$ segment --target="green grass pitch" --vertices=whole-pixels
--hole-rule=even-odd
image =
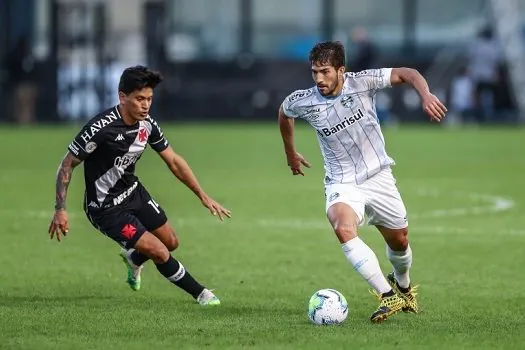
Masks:
[[[174,147],[190,163],[207,192],[234,212],[231,221],[221,223],[209,214],[189,190],[177,181],[151,149],[147,151],[137,166],[137,175],[168,214],[182,243],[175,254],[196,278],[215,290],[223,304],[218,308],[202,308],[161,277],[149,261],[144,270],[142,291],[132,292],[125,283],[125,269],[118,256],[118,246],[91,227],[81,210],[83,190],[82,168],[76,170],[69,193],[70,234],[61,244],[49,240],[47,230],[54,202],[54,179],[57,166],[77,128],[51,127],[20,129],[3,127],[0,131],[2,141],[0,183],[1,188],[0,217],[3,229],[0,256],[0,349],[233,349],[237,348],[282,349],[348,348],[353,349],[429,348],[442,349],[521,349],[525,340],[525,286],[523,268],[525,264],[525,138],[524,129],[457,129],[406,127],[385,130],[388,151],[398,164],[393,169],[409,213],[411,243],[414,253],[412,281],[420,286],[421,315],[398,314],[379,326],[369,323],[369,316],[377,306],[366,285],[348,264],[324,215],[323,168],[314,131],[300,124],[297,131],[297,148],[314,164],[305,177],[293,177],[287,169],[277,124],[226,125],[164,125],[164,131]],[[309,297],[320,288],[335,288],[344,294],[349,304],[349,316],[342,326],[323,327],[311,325],[306,314]],[[373,227],[362,228],[361,236],[378,255],[385,274],[390,271],[383,240]]]

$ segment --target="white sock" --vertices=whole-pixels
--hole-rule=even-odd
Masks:
[[[136,249],[132,248],[128,250],[127,250],[123,248],[122,249],[121,248],[122,252],[124,252],[125,255],[128,262],[133,268],[137,269],[141,266],[136,265],[133,261],[132,262],[131,255],[135,250]]]
[[[375,254],[358,236],[341,245],[347,259],[358,273],[362,275],[365,280],[379,293],[381,294],[389,292],[391,288],[382,272],[377,258]]]
[[[396,280],[400,287],[404,288],[408,288],[410,285],[410,281],[409,272],[412,262],[412,251],[409,244],[405,251],[393,251],[387,244],[386,250],[388,259],[389,259],[393,267],[394,271],[394,275]]]

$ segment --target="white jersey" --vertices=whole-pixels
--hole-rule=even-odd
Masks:
[[[377,117],[375,105],[376,90],[391,87],[391,68],[367,70],[355,73],[345,73],[342,93],[336,97],[325,97],[320,94],[316,86],[306,90],[298,90],[288,96],[283,103],[284,114],[292,118],[301,118],[307,121],[317,132],[317,136],[324,161],[325,175],[325,184],[346,183],[360,184],[386,168],[395,164],[393,159],[388,156],[385,147],[385,143]]]

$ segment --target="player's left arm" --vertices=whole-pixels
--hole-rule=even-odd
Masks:
[[[435,95],[430,92],[430,89],[426,80],[416,69],[402,67],[400,68],[392,68],[390,80],[391,85],[405,84],[409,84],[417,91],[421,98],[423,109],[430,118],[430,120],[440,122],[445,116],[447,109],[444,105]]]
[[[231,217],[231,211],[227,209],[211,198],[204,192],[192,170],[184,158],[174,151],[170,145],[163,150],[159,152],[159,155],[164,161],[173,174],[191,190],[192,190],[201,201],[204,206],[208,208],[213,215],[218,217],[222,222],[224,217]]]
[[[159,155],[164,161],[172,173],[193,192],[201,201],[204,206],[209,209],[211,213],[222,221],[224,217],[231,217],[231,212],[227,209],[211,198],[204,192],[192,170],[184,158],[175,152],[169,144],[157,122],[150,118],[149,120],[152,126],[151,133],[148,138],[148,143]]]
[[[178,154],[173,150],[171,146],[169,146],[159,153],[159,155],[164,161],[172,173],[194,193],[200,200],[206,195],[189,165],[183,157]]]

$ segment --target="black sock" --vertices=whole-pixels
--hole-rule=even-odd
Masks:
[[[149,257],[141,253],[136,250],[134,250],[130,255],[130,259],[135,265],[140,266],[144,264],[148,259],[149,261]]]
[[[183,265],[181,264],[171,256],[170,256],[167,262],[162,264],[156,264],[158,271],[171,282],[191,295],[196,299],[205,288],[197,282],[185,269]]]
[[[395,295],[395,292],[392,290],[388,291],[390,292],[382,293],[382,297],[389,297]]]
[[[405,294],[409,292],[410,292],[410,286],[407,288],[400,287],[398,283],[396,282],[398,288],[401,293]]]

